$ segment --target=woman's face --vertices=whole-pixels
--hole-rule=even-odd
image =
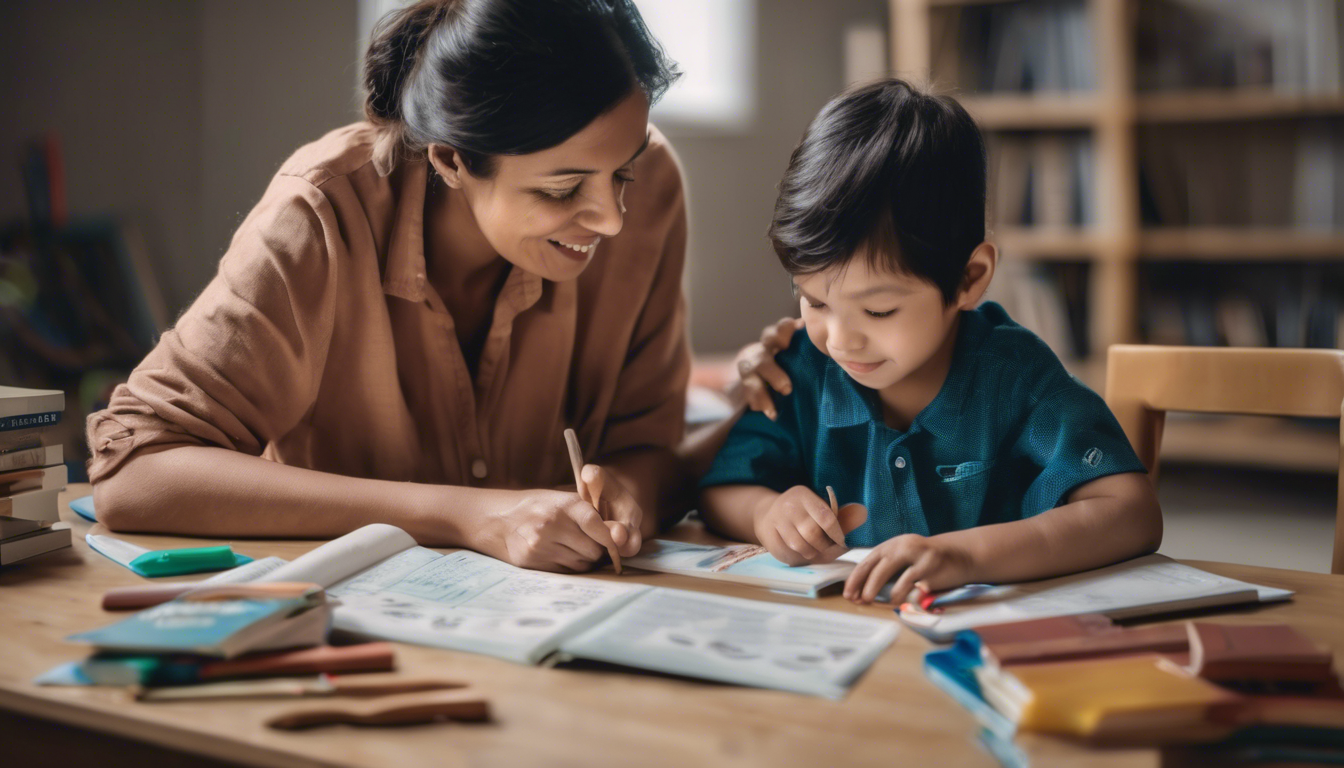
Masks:
[[[431,147],[431,161],[450,186],[462,192],[481,233],[495,252],[514,265],[554,282],[575,279],[600,250],[602,239],[613,237],[622,229],[624,209],[622,199],[626,185],[634,180],[632,164],[648,144],[648,101],[641,89],[635,87],[630,95],[561,144],[532,154],[496,157],[495,174],[489,178],[475,177],[463,167],[457,154],[442,146]]]

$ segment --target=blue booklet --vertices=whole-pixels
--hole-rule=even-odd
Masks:
[[[1016,731],[1016,724],[993,708],[984,698],[973,670],[982,665],[979,637],[974,632],[964,631],[957,635],[954,645],[950,648],[927,652],[924,658],[924,671],[929,680],[952,697],[972,714],[980,725],[992,736],[1003,742],[1011,743]]]
[[[93,644],[100,650],[124,653],[184,653],[229,658],[245,652],[323,644],[330,626],[330,613],[322,588],[312,586],[298,595],[274,598],[256,597],[241,599],[194,599],[190,595],[148,609],[110,626],[70,636],[69,640]]]

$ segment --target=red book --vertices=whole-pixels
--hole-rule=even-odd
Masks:
[[[1161,654],[1182,665],[1188,660],[1188,633],[1183,625],[1160,625],[1127,629],[1115,626],[1102,615],[1088,615],[1076,617],[1062,617],[989,628],[989,632],[979,631],[982,643],[982,660],[990,667],[1059,662],[1108,657],[1115,658],[1145,654]]]
[[[1332,665],[1332,654],[1287,625],[1230,625],[1188,622],[1190,653],[1188,671],[1201,677],[1218,682],[1256,681],[1274,683],[1293,682],[1316,683],[1338,683]]]

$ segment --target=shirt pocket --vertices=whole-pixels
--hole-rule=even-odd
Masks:
[[[993,467],[995,462],[991,461],[974,461],[951,465],[940,465],[936,467],[936,472],[942,483],[949,484],[962,482],[968,479],[983,476]]]

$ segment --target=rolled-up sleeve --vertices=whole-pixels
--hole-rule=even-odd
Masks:
[[[657,164],[648,182],[660,190],[653,209],[663,212],[667,222],[659,256],[659,264],[636,324],[619,373],[609,415],[605,424],[600,454],[606,456],[635,448],[647,447],[670,448],[681,441],[685,427],[686,397],[691,365],[690,353],[686,330],[687,316],[682,280],[687,244],[687,211],[679,164],[669,146],[662,144],[649,152],[667,153]]]
[[[322,192],[303,177],[278,175],[236,233],[214,279],[122,385],[116,388],[107,408],[88,417],[87,435],[92,456],[88,474],[94,483],[117,472],[131,456],[150,446],[209,445],[259,455],[269,442],[286,433],[304,418],[315,401],[333,328],[336,296],[338,253],[343,249],[335,214]]]

